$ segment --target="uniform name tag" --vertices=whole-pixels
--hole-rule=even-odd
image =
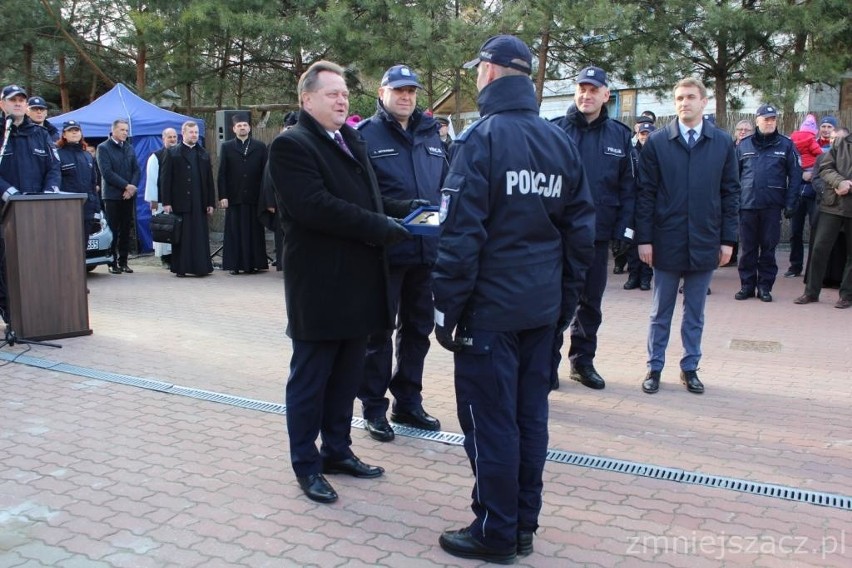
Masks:
[[[384,148],[380,149],[371,150],[370,155],[373,158],[378,158],[397,155],[399,154],[398,150],[391,148]]]
[[[605,154],[610,155],[621,157],[625,156],[623,149],[619,148],[616,148],[607,146],[604,151]]]

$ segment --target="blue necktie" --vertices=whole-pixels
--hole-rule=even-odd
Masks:
[[[339,131],[334,132],[334,139],[343,151],[350,156],[354,158],[354,156],[346,143],[343,138]]]
[[[687,131],[688,137],[688,147],[691,148],[695,145],[696,141],[695,136],[696,133],[694,129],[690,129]]]

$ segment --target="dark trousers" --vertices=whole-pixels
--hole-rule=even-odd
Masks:
[[[804,260],[804,243],[803,238],[806,219],[811,228],[811,240],[813,240],[813,230],[815,222],[816,199],[812,196],[806,196],[802,195],[799,200],[794,215],[791,219],[790,253],[789,257],[790,271],[801,273],[805,265]]]
[[[781,217],[781,209],[777,207],[760,209],[748,209],[740,211],[739,231],[740,239],[740,251],[738,268],[742,288],[749,290],[757,289],[771,291],[777,276],[778,269],[775,255],[775,251],[780,239]]]
[[[389,272],[389,288],[393,309],[396,314],[396,368],[392,371],[394,347],[392,341],[392,331],[388,330],[371,335],[368,339],[366,354],[364,378],[358,397],[362,403],[364,419],[373,420],[385,416],[389,406],[389,400],[385,395],[389,389],[394,398],[394,410],[409,412],[422,407],[422,382],[424,363],[430,344],[429,336],[434,326],[434,306],[431,287],[431,267],[427,265],[407,265],[403,266],[391,266]]]
[[[833,247],[841,230],[845,232],[846,250],[846,260],[839,292],[841,298],[852,299],[852,218],[840,216],[822,211],[819,215],[819,219],[815,230],[814,243],[809,264],[808,278],[805,291],[809,296],[819,297]]]
[[[107,219],[108,224],[113,235],[113,239],[110,252],[118,265],[126,265],[129,251],[131,223],[133,222],[133,216],[135,204],[135,198],[123,200],[105,200],[104,202]]]
[[[713,271],[699,271],[679,272],[656,269],[648,341],[648,359],[647,366],[649,370],[662,371],[665,364],[665,356],[670,334],[672,316],[677,301],[680,282],[683,279],[683,316],[681,326],[681,336],[684,352],[680,362],[680,369],[690,371],[697,369],[701,358],[701,341],[703,332],[706,297]]]
[[[638,247],[634,245],[629,247],[627,254],[627,264],[630,278],[638,280],[640,282],[645,282],[650,283],[653,276],[653,268],[640,260],[638,253]]]
[[[3,236],[3,228],[1,223],[0,226],[0,320],[7,323],[11,323],[11,318],[9,313],[8,300],[8,288],[6,275],[5,242]]]
[[[292,340],[293,352],[290,364],[290,374],[286,387],[286,419],[290,443],[291,463],[297,477],[321,472],[323,458],[335,461],[352,457],[350,431],[354,399],[362,378],[366,337],[333,341],[306,341]],[[323,444],[318,452],[315,442],[319,434]]]
[[[518,530],[533,531],[538,528],[538,517],[542,502],[542,475],[547,451],[548,435],[548,395],[550,388],[551,352],[555,326],[546,326],[526,331],[507,332],[464,331],[462,335],[472,337],[472,345],[455,354],[455,384],[458,418],[465,437],[464,446],[475,476],[475,483],[472,492],[472,509],[476,518],[470,526],[474,537],[489,546],[506,549],[514,547]]]
[[[589,269],[582,293],[579,298],[578,306],[570,326],[570,333],[571,343],[569,351],[569,358],[573,367],[587,365],[591,365],[595,356],[597,347],[597,333],[602,321],[601,303],[607,281],[607,268],[609,249],[607,241],[596,241],[594,259]]]

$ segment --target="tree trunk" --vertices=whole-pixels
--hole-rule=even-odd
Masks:
[[[244,91],[245,79],[245,41],[242,41],[240,47],[239,70],[238,77],[237,96],[236,107],[241,109]]]
[[[32,43],[26,43],[23,45],[24,61],[24,65],[26,82],[24,86],[28,93],[33,93],[33,86],[32,82],[33,74],[32,70],[34,49]]]
[[[547,55],[548,55],[550,39],[550,20],[553,18],[549,16],[548,21],[542,31],[541,44],[538,56],[538,68],[535,81],[536,99],[540,107],[543,96],[543,89],[546,73]]]
[[[58,58],[59,86],[62,112],[66,113],[71,110],[68,89],[66,73],[65,56],[63,52]]]
[[[219,83],[216,101],[218,107],[222,108],[224,101],[224,92],[226,87],[227,69],[228,60],[230,56],[230,34],[226,33],[224,44],[224,49],[220,63],[219,78]]]
[[[146,90],[146,73],[147,51],[147,47],[141,32],[137,30],[137,36],[138,40],[136,63],[136,85],[137,93],[140,97],[145,98]]]

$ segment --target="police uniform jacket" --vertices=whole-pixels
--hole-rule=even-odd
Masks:
[[[821,161],[818,168],[819,177],[825,182],[826,187],[820,202],[820,211],[844,217],[852,217],[852,192],[839,197],[834,190],[844,180],[852,179],[852,133],[836,143],[827,153],[820,156]]]
[[[489,331],[517,331],[553,324],[562,316],[573,311],[594,252],[595,210],[577,148],[559,127],[539,117],[533,85],[527,76],[509,76],[498,79],[483,88],[478,97],[481,119],[469,127],[454,143],[454,156],[442,191],[441,208],[442,223],[437,262],[432,276],[437,323],[451,329],[456,326]]]
[[[579,149],[588,184],[595,202],[596,218],[596,241],[608,241],[614,239],[631,239],[632,235],[636,190],[633,166],[634,162],[631,129],[625,125],[609,118],[606,106],[602,107],[600,116],[590,123],[582,113],[573,104],[564,116],[552,121],[568,133]],[[625,229],[632,229],[626,235]]]
[[[228,199],[230,205],[250,204],[255,206],[258,202],[263,178],[263,172],[267,158],[267,147],[263,142],[249,137],[244,143],[236,137],[223,143],[220,151],[218,175],[218,193],[219,199]]]
[[[379,100],[376,114],[358,124],[357,129],[367,143],[368,152],[382,195],[396,199],[424,199],[438,206],[440,189],[448,167],[445,150],[439,136],[436,121],[418,109],[411,115],[408,130],[403,130],[398,121],[387,113]],[[388,260],[391,265],[433,264],[437,255],[437,237],[417,236],[413,239],[391,246],[388,250]]]
[[[0,162],[0,195],[12,186],[22,193],[38,193],[58,191],[60,186],[60,167],[55,148],[46,130],[32,123],[29,117],[25,117],[20,125],[12,125],[7,146]],[[5,127],[0,132],[0,141],[5,133]]]
[[[41,126],[47,130],[50,136],[51,140],[55,143],[61,138],[61,134],[57,127],[52,124],[49,120],[45,120]]]
[[[85,220],[93,219],[96,213],[100,212],[100,201],[96,189],[97,178],[94,163],[94,159],[79,143],[75,144],[69,143],[57,150],[60,162],[61,174],[61,191],[86,194],[87,198],[84,208]]]
[[[102,194],[104,200],[122,200],[125,187],[130,184],[138,187],[141,173],[132,145],[126,140],[121,146],[111,137],[97,146],[96,157],[103,181]]]
[[[699,271],[712,270],[718,266],[721,244],[733,245],[737,240],[737,234],[740,187],[736,155],[733,142],[728,134],[704,120],[701,134],[693,148],[689,149],[678,128],[678,120],[674,119],[664,128],[651,133],[638,158],[638,193],[636,209],[636,243],[654,245],[654,268],[670,271]]]
[[[770,208],[781,208],[794,209],[801,190],[802,174],[798,153],[793,142],[776,131],[765,136],[756,130],[754,134],[744,138],[736,148],[739,164],[741,188],[740,209],[752,210]]]
[[[188,213],[192,211],[192,195],[193,187],[201,187],[201,202],[205,208],[217,206],[210,157],[204,148],[197,144],[192,148],[181,142],[167,150],[161,168],[159,180],[163,206],[171,206],[174,213]],[[200,179],[192,179],[192,166],[188,157],[188,152],[197,152],[197,156]]]
[[[285,234],[283,252],[285,298],[288,320],[287,333],[292,339],[306,341],[340,340],[364,337],[372,333],[392,328],[391,306],[387,283],[387,264],[384,244],[389,233],[387,216],[400,217],[408,213],[409,203],[382,197],[367,154],[366,144],[356,130],[346,125],[339,130],[354,157],[347,155],[309,113],[301,112],[297,124],[275,138],[270,146],[269,169]]]

